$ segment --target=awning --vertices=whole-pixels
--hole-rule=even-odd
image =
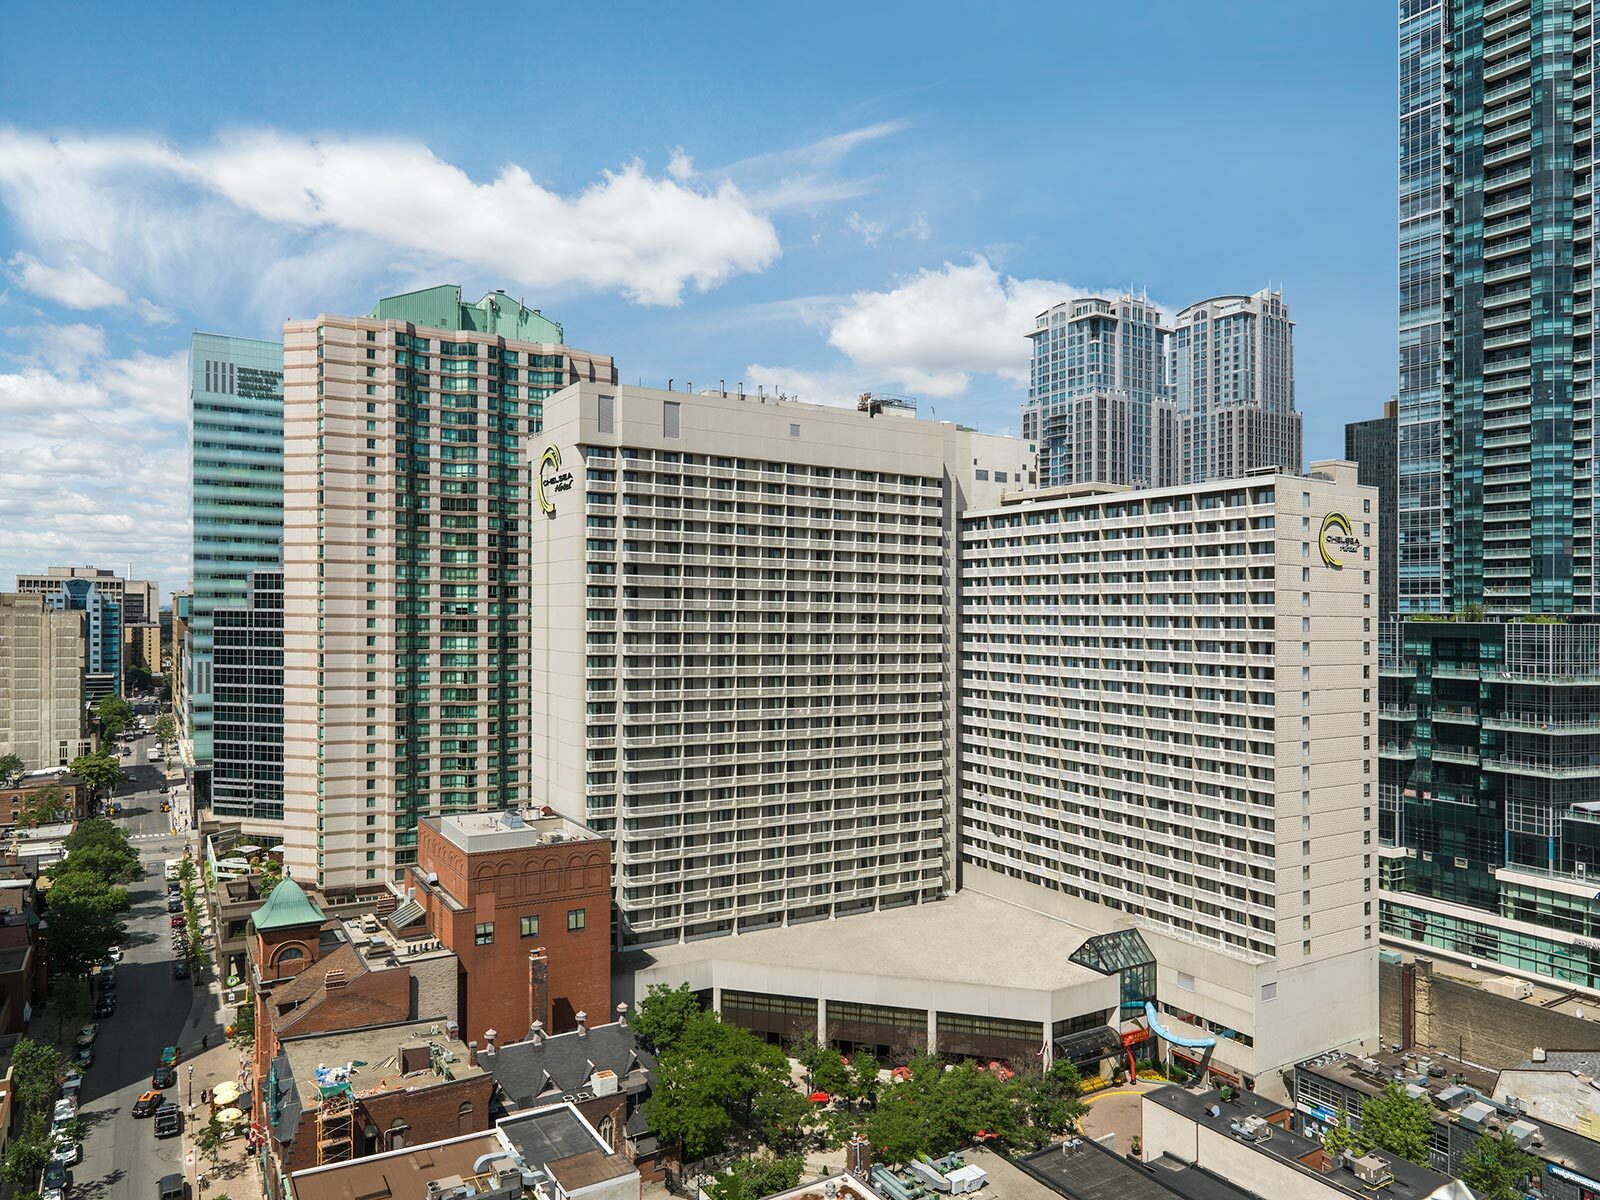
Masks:
[[[1075,1063],[1096,1064],[1110,1058],[1122,1057],[1123,1049],[1122,1042],[1116,1031],[1107,1026],[1101,1026],[1065,1035],[1054,1040],[1055,1057]]]

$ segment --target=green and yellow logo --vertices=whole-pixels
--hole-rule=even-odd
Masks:
[[[536,477],[536,496],[541,509],[547,516],[554,516],[556,507],[552,497],[556,494],[570,490],[574,482],[572,472],[562,470],[562,459],[559,447],[551,443],[544,450],[539,459]]]
[[[1354,536],[1349,518],[1341,512],[1330,512],[1322,520],[1319,536],[1319,549],[1322,560],[1327,567],[1336,570],[1342,570],[1345,557],[1354,555],[1362,548],[1359,539]]]

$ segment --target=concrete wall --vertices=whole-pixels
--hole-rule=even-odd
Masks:
[[[1193,1163],[1260,1196],[1268,1196],[1276,1200],[1324,1200],[1339,1193],[1332,1186],[1286,1162],[1264,1154],[1224,1132],[1200,1125],[1146,1098],[1142,1106],[1142,1154],[1145,1161],[1152,1161],[1164,1153],[1189,1163]]]
[[[1433,973],[1431,960],[1419,959],[1407,964],[1384,964],[1381,971],[1383,1038],[1387,1043],[1407,1043],[1421,1049],[1442,1051],[1493,1069],[1512,1068],[1528,1060],[1534,1048],[1586,1048],[1600,1046],[1600,1024],[1543,1008],[1536,1003],[1499,996],[1463,982]],[[1409,1040],[1402,1022],[1400,998],[1407,970],[1412,972],[1415,992],[1414,1015]]]

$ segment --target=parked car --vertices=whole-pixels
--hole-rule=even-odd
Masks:
[[[186,923],[186,919],[184,915],[181,911],[174,911],[169,922],[172,927],[176,929],[182,928]],[[172,911],[169,906],[169,911]]]
[[[158,790],[160,794],[169,794],[169,786],[164,782],[159,786]],[[167,806],[164,803],[163,807],[163,811],[166,811]]]
[[[140,1095],[133,1105],[132,1114],[135,1118],[141,1118],[149,1116],[157,1110],[162,1104],[164,1099],[161,1092],[156,1090],[151,1090]]]
[[[76,1056],[76,1062],[81,1069],[86,1070],[93,1065],[95,1054],[92,1046],[85,1046],[79,1050]]]
[[[178,1174],[169,1174],[158,1181],[158,1187],[157,1200],[185,1200],[185,1181],[183,1176]]]
[[[181,896],[174,894],[168,896],[167,911],[171,914],[181,914],[183,909],[183,902]]]
[[[64,1193],[69,1185],[69,1176],[66,1165],[52,1158],[48,1163],[44,1171],[42,1182],[44,1191],[54,1190]]]
[[[112,1016],[116,1009],[116,992],[108,992],[103,994],[97,999],[93,1011],[93,1016],[98,1019],[103,1019]]]
[[[179,959],[173,962],[172,973],[174,979],[179,980],[187,979],[191,976],[187,961],[183,959]]]
[[[165,1104],[156,1110],[154,1131],[157,1138],[163,1138],[176,1136],[180,1135],[182,1124],[181,1112],[175,1104]]]
[[[160,1066],[175,1067],[181,1059],[181,1050],[176,1046],[167,1046],[161,1051]]]
[[[71,1099],[59,1099],[55,1103],[52,1114],[52,1125],[60,1125],[76,1119],[77,1113],[76,1102]]]
[[[176,1086],[177,1076],[175,1068],[168,1066],[158,1066],[153,1073],[151,1081],[152,1088],[160,1090]]]
[[[92,1045],[98,1035],[98,1028],[96,1024],[91,1023],[83,1026],[79,1029],[76,1040],[77,1046],[84,1047]]]
[[[123,948],[119,945],[110,947],[107,953],[107,960],[113,964],[120,963],[124,956]]]
[[[77,1165],[82,1159],[82,1143],[63,1136],[56,1138],[52,1146],[52,1158],[60,1161],[66,1166]]]

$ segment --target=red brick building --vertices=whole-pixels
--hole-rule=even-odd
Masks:
[[[611,871],[609,840],[546,809],[525,816],[515,812],[464,814],[422,819],[418,828],[418,862],[409,873],[411,896],[388,920],[397,929],[420,921],[459,958],[463,1036],[481,1043],[491,1029],[499,1041],[523,1040],[535,1020],[552,1033],[576,1029],[580,1012],[602,1021],[610,1013]]]
[[[15,828],[27,813],[30,804],[35,803],[46,789],[58,789],[64,812],[43,823],[52,824],[81,820],[88,815],[86,810],[88,791],[82,780],[64,768],[26,772],[13,787],[0,786],[0,830]]]

